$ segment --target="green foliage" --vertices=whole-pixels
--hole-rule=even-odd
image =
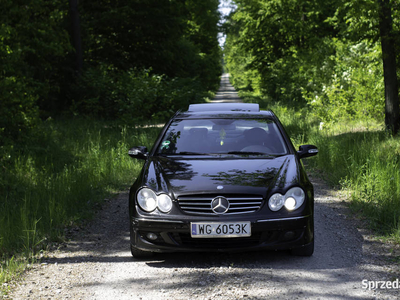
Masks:
[[[245,83],[246,88],[256,91],[277,101],[303,101],[301,89],[309,84],[310,78],[320,68],[326,53],[333,53],[325,39],[333,37],[336,33],[333,27],[326,20],[334,14],[334,0],[328,1],[276,0],[272,1],[256,0],[242,0],[234,2],[239,6],[228,21],[228,36],[225,48],[228,68],[233,78],[233,83]],[[244,79],[249,74],[256,75],[251,79]]]
[[[2,69],[0,76],[0,87],[4,92],[0,97],[0,107],[2,114],[0,121],[0,144],[10,144],[21,137],[29,136],[29,129],[35,127],[41,119],[67,113],[71,111],[104,118],[121,118],[125,121],[137,117],[144,119],[165,117],[173,110],[193,101],[201,101],[207,91],[217,89],[221,72],[221,53],[217,39],[219,17],[218,0],[190,1],[173,0],[167,1],[147,0],[127,1],[89,0],[80,2],[78,7],[81,22],[84,65],[81,79],[74,72],[74,52],[69,35],[71,24],[68,1],[23,0],[19,1],[1,0],[0,8],[3,14],[0,29],[0,62]]]
[[[95,62],[106,62],[120,69],[133,68],[146,68],[153,67],[156,73],[175,76],[177,71],[174,66],[178,54],[174,49],[183,34],[184,24],[183,16],[185,7],[182,1],[160,1],[152,0],[124,1],[93,0],[80,2],[80,13],[82,22],[83,38],[86,42],[87,55]]]
[[[233,85],[239,90],[255,91],[258,93],[262,92],[260,90],[261,77],[258,71],[251,68],[252,56],[244,51],[235,41],[236,37],[234,34],[229,34],[227,38],[224,49],[226,65],[227,70],[230,74],[230,80]]]
[[[62,27],[66,13],[62,11],[64,5],[64,1],[41,1],[35,0],[17,1],[3,0],[0,4],[0,9],[2,13],[2,21],[0,29],[0,64],[2,68],[0,75],[0,87],[3,92],[0,97],[0,110],[2,114],[0,121],[0,144],[28,135],[28,130],[38,123],[38,107],[45,109],[52,105],[54,95],[58,93],[62,77],[60,63],[64,62],[70,48],[67,33]]]
[[[317,86],[323,85],[321,89],[303,89],[303,95],[310,105],[315,115],[319,117],[326,125],[346,119],[355,120],[353,119],[374,120],[383,120],[384,116],[384,101],[381,100],[384,93],[383,70],[381,59],[380,45],[376,44],[371,45],[364,41],[358,44],[347,44],[336,40],[335,45],[336,51],[335,55],[330,58],[333,65],[333,70],[328,70],[332,74],[330,80],[318,81]],[[328,76],[322,76],[319,78],[325,78]]]
[[[174,78],[170,79],[165,76],[156,75],[149,70],[130,70],[122,72],[105,66],[101,66],[98,68],[92,68],[85,71],[80,78],[75,90],[76,94],[83,95],[83,99],[76,103],[73,109],[74,113],[99,117],[111,120],[116,119],[125,124],[135,124],[139,122],[165,121],[174,113],[179,109],[185,108],[191,103],[201,102],[207,94],[197,80],[189,78]]]
[[[14,77],[8,77],[6,78],[0,78],[0,89],[3,91],[0,103],[0,110],[2,113],[0,120],[0,146],[6,144],[10,144],[14,141],[18,140],[27,136],[29,132],[38,122],[38,111],[36,103],[38,97],[35,94],[27,85],[27,83]]]
[[[28,264],[33,262],[34,260],[24,257],[20,256],[14,256],[9,259],[4,259],[0,255],[0,294],[4,299],[10,290],[10,285],[5,285],[2,283],[7,283],[14,279],[15,280],[26,268]]]
[[[383,131],[366,131],[359,127],[357,128],[346,127],[346,132],[339,134],[335,133],[336,125],[329,131],[315,131],[310,141],[319,146],[318,168],[325,171],[331,181],[345,190],[349,196],[350,204],[356,211],[367,217],[371,227],[381,234],[394,237],[400,241],[398,229],[400,225],[400,140]],[[362,122],[363,127],[370,124]]]
[[[334,26],[343,38],[354,42],[358,42],[361,40],[366,40],[376,42],[379,37],[379,12],[378,1],[370,0],[352,0],[354,1],[338,0],[335,14],[330,18],[327,21]]]
[[[218,89],[220,81],[219,80],[222,70],[221,60],[222,54],[217,38],[219,31],[218,24],[220,21],[220,14],[218,10],[219,0],[207,0],[203,1],[191,0],[186,0],[185,4],[190,16],[187,22],[184,37],[192,43],[198,50],[196,57],[199,62],[199,66],[193,70],[191,75],[196,74],[199,78],[204,86],[209,90],[214,90]],[[179,59],[183,59],[181,55]]]
[[[171,78],[197,78],[206,89],[214,89],[219,82],[221,71],[220,59],[221,55],[217,39],[219,15],[218,10],[218,0],[194,1],[181,1],[175,0],[167,1],[149,0],[127,1],[98,1],[92,0],[82,2],[81,6],[82,26],[84,30],[84,38],[87,42],[86,59],[91,65],[101,63],[120,70],[127,71],[134,68],[139,69],[152,69],[154,74],[165,75]]]
[[[0,167],[2,171],[0,175],[0,257],[13,255],[23,250],[28,256],[39,250],[47,244],[47,239],[53,240],[62,235],[64,226],[75,225],[85,218],[91,215],[91,211],[111,193],[133,182],[134,178],[140,170],[140,163],[132,160],[127,154],[129,148],[135,145],[142,145],[151,146],[158,134],[160,129],[151,127],[139,130],[131,127],[115,127],[101,122],[77,120],[59,121],[48,120],[40,125],[40,131],[31,137],[29,144],[18,148],[10,147],[1,149]]]
[[[327,1],[279,0],[270,1],[260,0],[236,0],[237,9],[231,15],[228,21],[227,38],[225,48],[225,57],[232,81],[236,88],[251,91],[272,101],[277,101],[301,107],[307,104],[312,108],[313,115],[327,126],[346,120],[366,119],[381,122],[384,118],[384,91],[382,57],[379,36],[379,19],[377,2],[369,0],[346,1],[336,0]],[[393,17],[398,20],[398,14],[396,10]]]

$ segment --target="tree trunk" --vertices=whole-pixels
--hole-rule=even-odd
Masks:
[[[69,0],[70,6],[70,10],[72,26],[72,37],[73,45],[75,49],[76,53],[76,64],[75,68],[78,75],[80,74],[83,67],[83,57],[82,48],[81,37],[80,24],[79,17],[78,4],[78,0]]]
[[[383,61],[385,92],[385,124],[387,129],[392,131],[393,134],[397,134],[400,128],[400,115],[399,100],[396,67],[396,55],[395,51],[392,24],[392,20],[390,0],[379,0],[379,21],[381,42]]]

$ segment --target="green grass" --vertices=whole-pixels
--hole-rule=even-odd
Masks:
[[[1,261],[0,286],[7,281],[31,259],[50,242],[62,239],[65,226],[75,225],[91,216],[96,207],[109,195],[119,191],[133,182],[141,167],[141,162],[131,159],[127,154],[130,147],[140,145],[151,147],[161,128],[148,127],[139,129],[117,126],[99,121],[79,120],[58,121],[48,120],[42,124],[39,130],[30,139],[28,143],[0,149],[0,257]]]
[[[350,131],[339,134],[328,133],[324,135],[315,136],[314,142],[319,145],[321,155],[318,159],[318,166],[332,176],[332,180],[348,192],[351,206],[356,211],[366,216],[371,226],[380,234],[393,237],[399,242],[400,236],[400,138],[391,136],[386,131],[374,131],[354,132]]]
[[[307,160],[311,166],[323,171],[324,179],[347,192],[350,207],[367,221],[377,234],[393,240],[398,243],[400,242],[400,135],[394,137],[384,130],[383,124],[377,122],[360,120],[339,120],[334,124],[320,128],[320,122],[307,108],[291,107],[278,103],[272,103],[260,97],[255,97],[250,94],[241,94],[246,102],[258,102],[263,109],[272,109],[284,125],[296,147],[302,144],[315,144],[319,149],[319,154],[315,157]]]

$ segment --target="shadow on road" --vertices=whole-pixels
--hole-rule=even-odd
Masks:
[[[156,268],[170,268],[191,267],[206,269],[210,267],[239,266],[243,268],[252,268],[256,266],[270,267],[276,269],[331,269],[355,267],[361,263],[362,249],[362,238],[355,228],[347,228],[343,222],[347,222],[338,210],[336,203],[322,203],[317,201],[315,205],[315,223],[316,245],[315,252],[312,257],[302,257],[292,256],[289,251],[268,251],[237,253],[160,253],[147,260],[137,260],[132,257],[129,250],[128,211],[128,195],[126,192],[119,195],[117,199],[110,201],[104,209],[100,211],[94,222],[86,229],[73,233],[72,240],[64,245],[61,250],[70,254],[63,257],[49,258],[49,262],[58,264],[69,263],[95,262],[102,263],[123,263],[135,261],[146,262],[148,266]]]

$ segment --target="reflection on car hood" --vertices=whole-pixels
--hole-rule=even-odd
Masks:
[[[278,190],[283,189],[292,182],[298,182],[299,176],[299,172],[298,163],[294,155],[288,155],[270,159],[219,159],[207,158],[203,159],[189,158],[153,157],[148,160],[143,171],[142,184],[150,187],[156,191],[170,193],[175,197],[182,195],[198,194],[247,194],[262,195],[264,198],[270,189],[274,189]]]

